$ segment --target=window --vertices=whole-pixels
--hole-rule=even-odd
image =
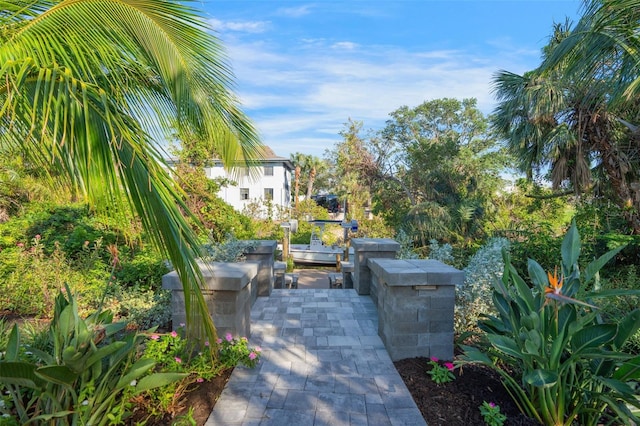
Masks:
[[[264,176],[274,176],[274,167],[272,166],[264,166]]]
[[[274,192],[273,193],[273,188],[265,188],[264,191],[264,199],[267,200],[273,200],[273,196]]]
[[[240,196],[241,200],[249,200],[249,188],[240,188]]]

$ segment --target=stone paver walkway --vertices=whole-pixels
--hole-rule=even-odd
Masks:
[[[206,426],[265,425],[281,426],[344,425],[422,425],[426,424],[404,383],[394,367],[378,334],[377,311],[369,296],[360,296],[353,290],[299,289],[295,290],[274,290],[271,296],[258,298],[251,311],[251,330],[250,345],[262,347],[263,354],[260,364],[254,369],[240,367],[236,368],[207,422]]]

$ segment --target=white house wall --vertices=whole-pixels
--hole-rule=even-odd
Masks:
[[[265,189],[269,188],[273,189],[273,204],[286,208],[290,208],[290,196],[291,174],[289,170],[281,164],[265,164],[273,167],[273,176],[265,176],[264,171],[264,166],[258,166],[258,178],[252,179],[248,176],[241,176],[235,179],[231,179],[222,166],[216,166],[206,169],[207,176],[212,179],[219,178],[228,178],[237,183],[237,185],[229,185],[223,188],[218,192],[218,196],[237,210],[237,211],[242,212],[246,205],[251,202],[257,200],[264,201]],[[248,199],[241,199],[241,189],[248,189],[249,194]]]

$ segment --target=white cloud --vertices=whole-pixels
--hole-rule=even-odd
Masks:
[[[347,50],[351,50],[355,49],[359,46],[357,43],[349,42],[337,42],[332,45],[332,48]]]
[[[462,50],[410,51],[395,47],[381,46],[361,46],[351,42],[330,43],[324,40],[314,40],[312,49],[306,42],[275,46],[266,42],[242,43],[237,41],[226,46],[237,77],[237,89],[246,112],[252,118],[264,140],[279,155],[285,156],[298,151],[320,156],[342,138],[338,135],[349,118],[363,121],[365,129],[381,129],[391,112],[403,105],[416,106],[427,100],[442,98],[476,98],[480,109],[486,113],[492,112],[494,103],[491,93],[491,78],[498,69],[519,70],[527,68],[521,54],[507,50],[499,50],[491,56],[481,56],[477,53]],[[342,45],[344,49],[333,49],[336,44]]]
[[[256,34],[267,32],[271,24],[269,21],[224,21],[212,18],[207,21],[215,31],[220,32],[229,31]]]
[[[312,5],[303,5],[303,6],[287,8],[281,8],[276,11],[276,14],[280,16],[296,18],[308,15],[313,7]]]

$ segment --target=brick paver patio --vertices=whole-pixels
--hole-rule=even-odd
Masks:
[[[344,425],[403,425],[427,425],[392,362],[379,336],[376,308],[369,296],[360,296],[352,289],[339,290],[321,289],[298,289],[294,290],[274,290],[270,297],[259,297],[251,310],[251,327],[250,346],[262,346],[263,354],[260,364],[254,369],[239,366],[235,370],[207,422],[206,426],[265,425],[281,426]]]

